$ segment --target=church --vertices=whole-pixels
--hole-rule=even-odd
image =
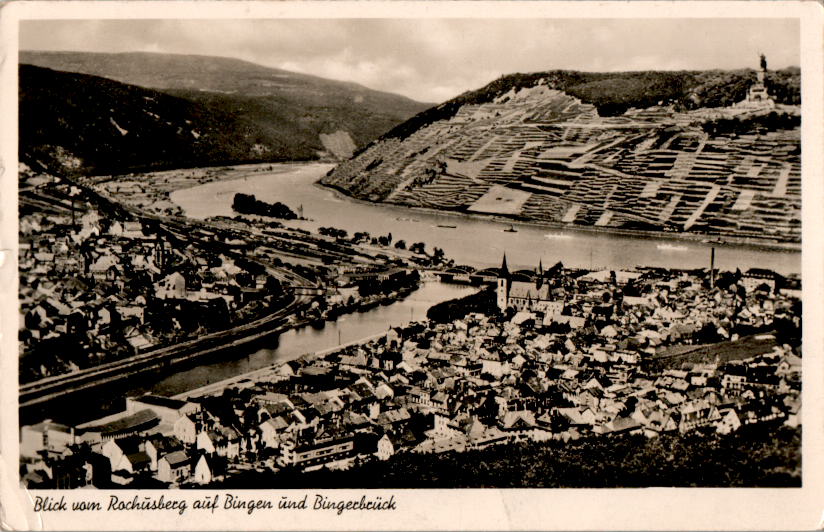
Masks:
[[[534,280],[530,280],[528,276],[517,273],[511,276],[507,266],[506,256],[504,255],[497,283],[497,306],[503,312],[510,308],[520,311],[539,311],[551,315],[560,314],[564,307],[564,300],[553,300],[551,294],[551,286],[544,282],[544,274],[542,266],[539,261],[538,271]]]

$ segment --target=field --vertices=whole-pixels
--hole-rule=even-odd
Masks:
[[[680,369],[683,364],[708,363],[716,362],[721,363],[749,358],[771,352],[776,345],[775,336],[768,334],[745,336],[738,340],[698,346],[680,345],[671,347],[656,355],[650,362],[651,366],[661,369],[665,368]]]

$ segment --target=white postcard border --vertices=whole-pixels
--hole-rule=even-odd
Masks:
[[[810,529],[822,527],[824,452],[824,417],[822,413],[824,322],[824,284],[824,240],[820,231],[824,199],[822,85],[822,7],[813,2],[578,2],[29,2],[8,4],[0,8],[0,34],[3,38],[0,95],[2,179],[0,194],[0,247],[4,252],[0,269],[0,296],[2,300],[0,356],[0,428],[0,504],[5,526],[16,529],[106,530],[223,529],[350,530],[395,529],[399,530],[584,529],[761,529]],[[224,498],[227,493],[246,499],[309,496],[310,505],[317,493],[336,499],[358,499],[363,495],[395,498],[398,510],[381,512],[261,511],[249,515],[241,511],[186,511],[182,516],[173,511],[117,512],[48,512],[37,515],[31,509],[30,494],[18,486],[17,356],[17,219],[16,215],[17,119],[17,22],[26,19],[157,18],[275,18],[417,18],[534,18],[797,18],[801,21],[802,91],[803,254],[802,267],[804,310],[803,413],[803,488],[772,489],[685,489],[663,488],[629,489],[582,489],[348,490],[274,490],[258,491],[185,490],[94,492],[89,490],[37,491],[38,495],[64,496],[67,501],[93,499],[107,505],[111,493],[125,500],[135,495],[185,499],[190,509],[195,499],[217,494]]]

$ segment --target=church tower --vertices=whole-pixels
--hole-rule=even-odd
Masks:
[[[153,250],[153,260],[155,265],[158,269],[162,271],[165,269],[167,260],[167,252],[164,241],[162,237],[158,236],[155,242]]]
[[[536,271],[536,289],[540,290],[544,282],[544,273],[542,265],[542,261],[540,258],[538,267]]]
[[[501,312],[505,312],[508,306],[510,284],[509,273],[505,253],[504,254],[502,264],[497,282],[497,306]]]

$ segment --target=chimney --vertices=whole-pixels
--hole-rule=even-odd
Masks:
[[[715,250],[714,246],[711,247],[710,268],[710,290],[714,289],[715,275],[714,267],[715,255]]]

